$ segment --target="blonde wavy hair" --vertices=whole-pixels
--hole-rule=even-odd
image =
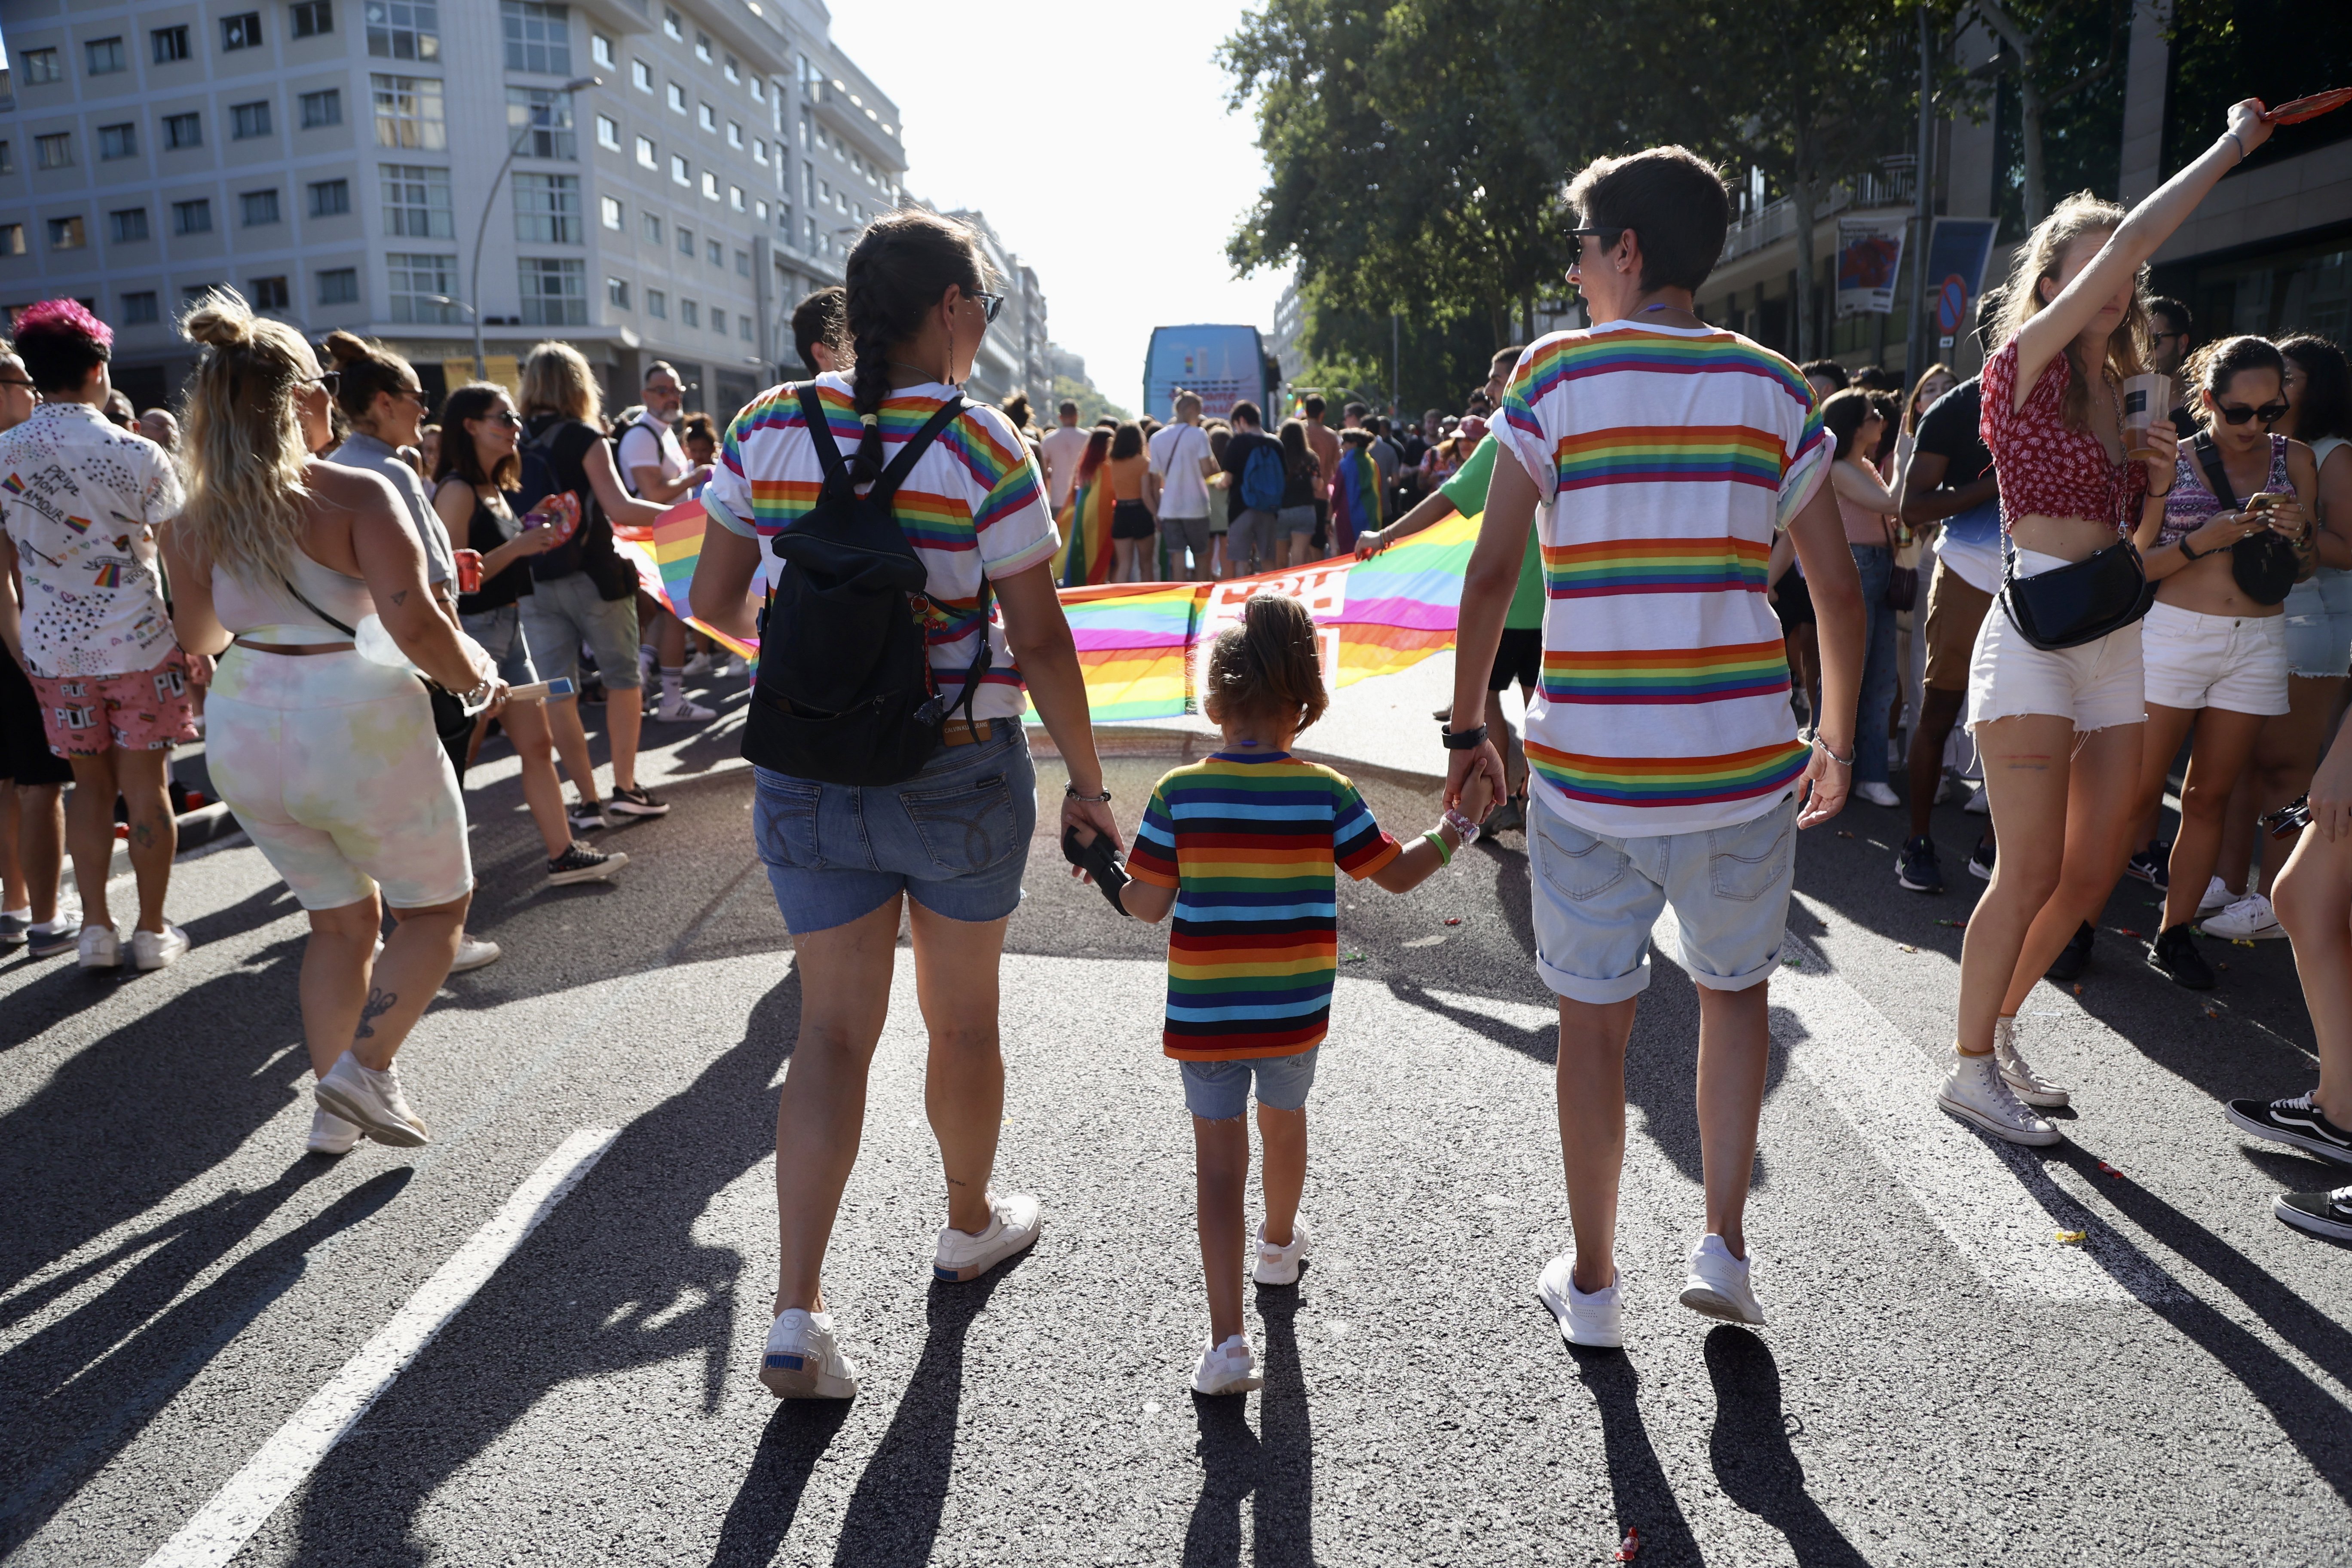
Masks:
[[[203,351],[185,395],[182,451],[185,500],[179,524],[191,530],[211,561],[247,582],[263,582],[289,571],[311,494],[304,479],[309,453],[295,410],[294,392],[320,374],[316,356],[299,331],[282,322],[255,315],[241,296],[216,289],[198,300],[179,321],[180,334]]]
[[[2082,191],[2065,198],[2035,228],[2014,259],[2001,303],[1996,343],[2004,346],[2045,304],[2039,292],[2040,281],[2059,279],[2067,248],[2079,237],[2103,232],[2111,236],[2127,217],[2125,208]],[[2109,338],[2103,370],[2116,380],[2143,373],[2152,346],[2147,304],[2147,274],[2144,267],[2135,280],[2130,305]],[[2064,350],[2073,374],[2061,405],[2066,426],[2079,429],[2086,426],[2091,374],[2073,340]]]
[[[601,388],[585,357],[569,344],[547,340],[532,347],[521,369],[519,392],[523,416],[549,411],[594,426],[601,416]]]

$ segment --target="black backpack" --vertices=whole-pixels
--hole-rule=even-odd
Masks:
[[[771,548],[781,565],[761,617],[758,674],[746,726],[742,754],[754,764],[795,777],[851,785],[893,784],[912,776],[937,752],[943,726],[951,716],[930,669],[924,618],[929,572],[892,515],[894,495],[930,442],[962,411],[961,394],[950,397],[900,450],[866,495],[859,496],[814,385],[800,388],[799,400],[824,478],[813,508],[772,537]],[[957,705],[968,713],[992,660],[987,625],[990,595],[983,578],[980,645]]]

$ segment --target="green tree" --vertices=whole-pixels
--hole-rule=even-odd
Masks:
[[[2022,167],[2022,224],[2029,228],[2049,212],[2052,203],[2052,163],[2058,163],[2063,184],[2113,194],[2120,161],[2120,121],[2133,0],[1973,0],[1974,10],[2003,44],[2001,68],[2015,91],[2020,117],[2018,132]]]
[[[1053,386],[1053,402],[1056,405],[1065,399],[1075,401],[1079,406],[1079,424],[1088,426],[1106,415],[1123,422],[1134,417],[1127,409],[1111,402],[1089,381],[1076,381],[1064,375],[1055,375]],[[1055,419],[1054,408],[1037,410],[1037,416],[1049,423]]]

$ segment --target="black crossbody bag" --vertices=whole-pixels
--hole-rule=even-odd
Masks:
[[[2266,606],[2283,604],[2300,575],[2301,563],[2293,544],[2268,527],[2235,541],[2231,548],[2232,576],[2240,589],[2256,603]],[[2242,510],[2229,481],[2218,447],[2208,432],[2200,431],[2191,442],[2209,489],[2226,510]]]
[[[2029,576],[2016,575],[2015,548],[2006,527],[2002,528],[2003,583],[1998,598],[2014,628],[2034,647],[2049,652],[2086,645],[2144,618],[2157,593],[2128,531],[2114,544],[2084,560]]]

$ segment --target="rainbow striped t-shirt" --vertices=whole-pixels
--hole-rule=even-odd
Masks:
[[[1334,770],[1282,754],[1222,753],[1168,773],[1155,787],[1126,865],[1135,879],[1174,890],[1163,1052],[1178,1059],[1212,1060],[1301,1054],[1319,1044],[1326,1035],[1337,960],[1335,879],[1339,868],[1360,879],[1374,875],[1402,852],[1399,843],[1380,827],[1351,783]]]
[[[1535,481],[1544,503],[1536,515],[1547,595],[1540,690],[1528,718],[1525,752],[1545,804],[1587,832],[1622,838],[1703,831],[1743,822],[1771,808],[1801,773],[1808,754],[1797,738],[1780,626],[1764,595],[1771,541],[1825,480],[1831,450],[1806,381],[1790,362],[1731,331],[1619,322],[1544,336],[1518,360],[1495,430]]]

